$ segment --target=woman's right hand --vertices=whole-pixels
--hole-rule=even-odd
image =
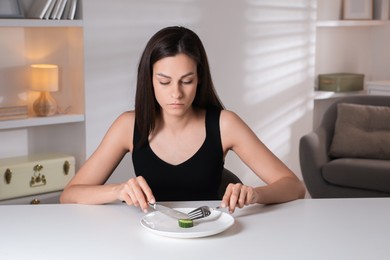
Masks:
[[[155,199],[153,195],[152,191],[146,181],[142,176],[140,176],[133,178],[129,179],[127,182],[123,183],[119,186],[118,195],[118,199],[125,202],[129,205],[133,205],[137,207],[141,207],[141,208],[146,214],[148,207],[148,203],[155,203]]]

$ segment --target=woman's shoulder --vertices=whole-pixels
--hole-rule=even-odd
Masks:
[[[134,120],[135,118],[135,111],[131,110],[127,111],[126,111],[119,115],[118,118],[119,119],[120,119],[124,118],[128,120],[131,119],[129,120]]]
[[[115,120],[109,130],[106,137],[112,143],[121,144],[123,149],[130,151],[132,150],[132,139],[134,130],[135,114],[133,111],[128,111],[121,113]],[[112,141],[115,140],[117,141]]]
[[[125,121],[129,121],[129,120],[134,122],[135,118],[135,112],[133,111],[124,111],[126,112],[122,112],[117,118],[117,120]]]
[[[222,109],[220,115],[220,122],[223,123],[229,124],[233,123],[237,123],[242,122],[242,119],[234,112],[230,110]]]
[[[244,131],[248,130],[249,126],[247,124],[239,115],[232,111],[228,110],[221,110],[220,121],[220,128],[222,132],[228,133],[232,134],[240,132],[241,134],[244,129],[246,130]]]
[[[124,127],[129,128],[129,130],[133,128],[135,120],[135,115],[134,111],[128,111],[121,113],[116,119],[113,126],[120,126]]]
[[[236,149],[239,147],[243,147],[243,145],[250,143],[257,140],[255,134],[243,119],[239,115],[234,112],[227,110],[222,110],[220,120],[220,127],[222,143],[225,151],[231,149]]]

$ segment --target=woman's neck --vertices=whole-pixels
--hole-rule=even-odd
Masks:
[[[184,114],[180,116],[176,116],[167,114],[163,112],[157,117],[155,129],[151,135],[151,137],[158,133],[162,131],[171,133],[172,134],[179,133],[190,127],[193,127],[195,123],[201,121],[202,125],[204,121],[204,113],[202,113],[202,110],[192,108]]]

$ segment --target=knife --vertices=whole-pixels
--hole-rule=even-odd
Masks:
[[[154,203],[148,203],[150,207],[162,213],[163,214],[168,216],[172,218],[179,219],[189,219],[189,216],[186,214],[180,211],[164,206]]]

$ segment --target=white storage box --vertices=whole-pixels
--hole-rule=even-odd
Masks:
[[[75,158],[72,156],[64,154],[57,154],[52,153],[48,154],[41,154],[26,156],[0,159],[0,200],[10,199],[18,197],[27,196],[49,192],[62,190],[74,175],[75,173]]]
[[[368,94],[373,95],[390,95],[390,80],[388,81],[370,81],[366,83],[366,89]]]

